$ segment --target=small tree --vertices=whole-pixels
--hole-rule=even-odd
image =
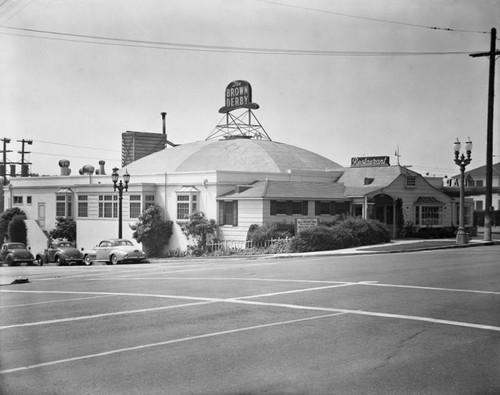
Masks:
[[[49,232],[50,237],[53,239],[65,239],[72,242],[76,241],[76,223],[73,219],[69,218],[60,217],[56,217],[56,225],[54,229]]]
[[[0,243],[2,243],[8,236],[8,230],[9,224],[13,217],[18,215],[25,219],[27,218],[25,213],[19,208],[18,207],[14,207],[14,208],[9,209],[4,212],[0,215]]]
[[[8,230],[8,235],[9,241],[14,242],[19,242],[27,245],[27,229],[26,225],[24,221],[25,217],[22,215],[15,215],[9,223]]]
[[[152,205],[147,208],[139,218],[139,221],[133,225],[129,225],[133,231],[133,238],[138,242],[143,244],[145,252],[149,256],[153,257],[161,255],[165,246],[167,246],[173,233],[173,222],[168,220],[163,220],[161,207],[157,205]]]
[[[198,256],[206,252],[207,242],[209,239],[215,237],[217,226],[214,219],[208,219],[203,212],[194,212],[189,218],[189,220],[182,228],[184,235],[193,241],[194,245],[188,247],[191,253]]]

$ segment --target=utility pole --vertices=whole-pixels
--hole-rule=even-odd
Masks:
[[[493,160],[493,125],[494,103],[495,64],[495,56],[500,55],[500,51],[496,51],[496,28],[491,28],[491,43],[489,52],[470,54],[471,57],[489,57],[489,77],[488,100],[487,131],[486,164],[486,195],[485,204],[484,233],[484,241],[491,241],[492,239],[491,233],[492,219],[492,182]]]
[[[7,144],[10,143],[11,140],[7,138],[2,138],[4,139],[0,139],[0,141],[3,141],[3,160],[2,164],[3,164],[2,170],[3,184],[4,186],[7,185],[6,169],[7,163],[7,152],[12,152],[11,150],[7,150]]]
[[[22,150],[17,152],[22,155],[21,156],[21,176],[23,177],[27,177],[28,175],[28,171],[26,171],[25,166],[30,164],[32,163],[26,162],[25,161],[25,154],[29,154],[31,152],[29,151],[25,151],[25,144],[32,145],[33,141],[31,140],[27,140],[23,139],[21,140],[17,140],[17,141],[22,143]]]

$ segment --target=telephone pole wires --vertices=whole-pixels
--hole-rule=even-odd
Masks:
[[[27,177],[29,172],[28,169],[28,165],[32,163],[28,162],[25,162],[25,155],[30,153],[30,151],[25,151],[25,144],[32,145],[33,141],[31,140],[27,140],[23,139],[21,140],[17,140],[17,141],[22,143],[22,150],[17,152],[22,155],[21,156],[21,176],[23,177]]]
[[[495,64],[495,56],[500,55],[500,51],[496,51],[496,28],[491,28],[491,43],[489,52],[470,54],[471,57],[489,57],[489,77],[488,100],[487,130],[486,163],[486,195],[485,204],[484,235],[484,241],[491,241],[492,211],[492,182],[493,160],[493,125],[494,103]]]
[[[7,185],[6,168],[7,170],[7,152],[12,152],[11,150],[7,150],[7,144],[11,142],[11,139],[5,138],[1,139],[0,140],[1,141],[3,141],[3,159],[1,171],[1,175],[3,178],[3,186]]]

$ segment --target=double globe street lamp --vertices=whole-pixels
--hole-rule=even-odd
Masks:
[[[469,236],[465,230],[465,188],[465,177],[464,175],[466,166],[470,164],[471,160],[472,143],[469,138],[465,145],[466,157],[463,153],[460,155],[461,144],[457,137],[457,141],[453,145],[454,153],[455,157],[454,161],[460,168],[461,175],[460,182],[460,196],[459,219],[459,228],[456,237],[456,244],[468,244],[469,240]]]
[[[114,191],[118,190],[119,194],[118,218],[119,225],[118,228],[118,238],[122,239],[122,207],[123,191],[128,191],[128,186],[130,179],[130,175],[127,170],[123,177],[123,181],[119,179],[118,168],[115,167],[111,176],[113,183]]]

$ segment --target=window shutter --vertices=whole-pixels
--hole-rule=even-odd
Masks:
[[[308,214],[308,201],[302,201],[302,214],[303,216],[307,216]]]
[[[317,216],[321,215],[321,202],[319,201],[315,201],[315,215]]]
[[[293,202],[291,201],[286,201],[286,215],[290,216],[293,215]]]
[[[233,226],[238,226],[238,201],[233,201]]]
[[[277,213],[277,202],[275,200],[271,200],[270,203],[270,215],[275,216]]]
[[[224,225],[224,201],[220,201],[218,202],[219,208],[218,212],[219,214],[219,221],[218,219],[219,225]]]

